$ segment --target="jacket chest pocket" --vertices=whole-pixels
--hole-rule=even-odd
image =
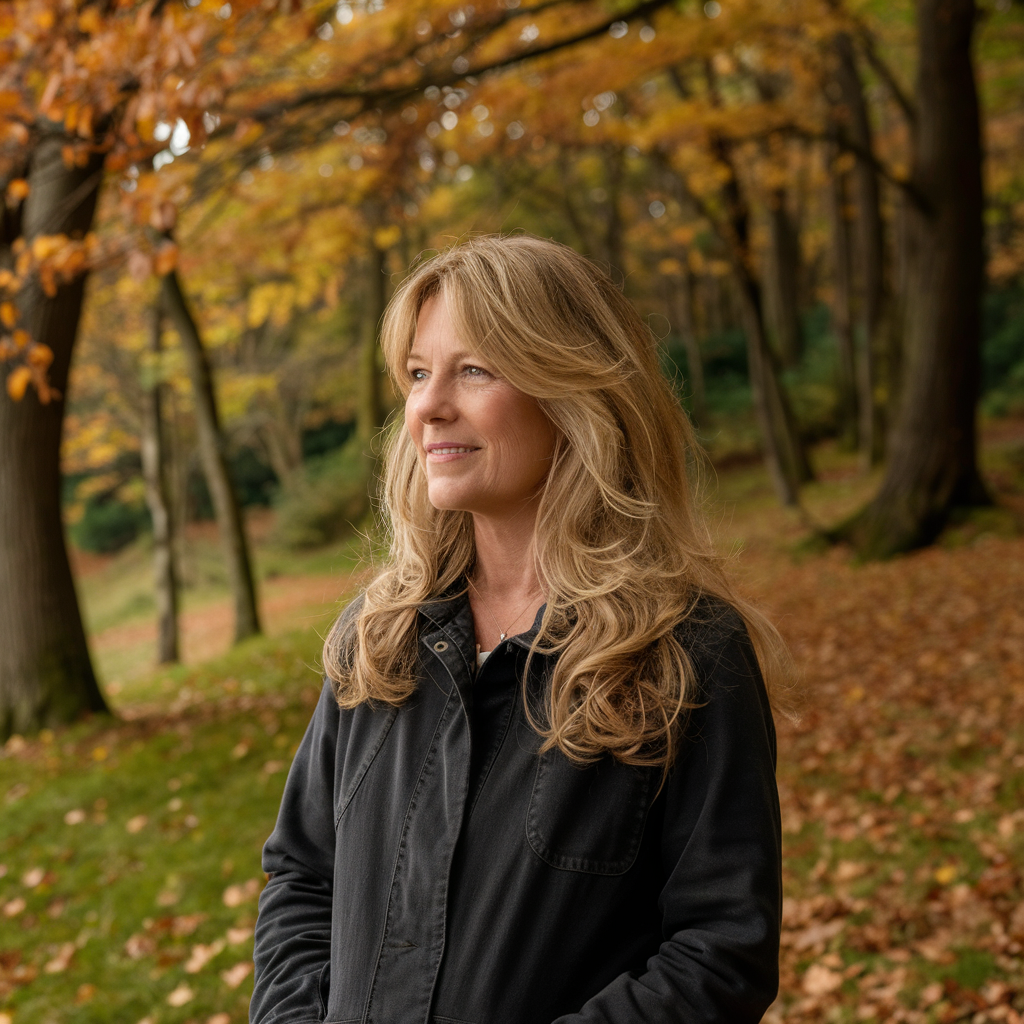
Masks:
[[[637,857],[648,812],[655,790],[655,769],[623,765],[608,757],[585,767],[574,765],[557,749],[540,756],[527,817],[527,835],[531,848],[545,862],[555,868],[604,875],[619,875],[629,870]]]

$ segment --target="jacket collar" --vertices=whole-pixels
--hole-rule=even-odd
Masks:
[[[461,577],[447,593],[436,599],[420,605],[419,611],[435,628],[447,631],[453,627],[460,632],[465,632],[468,624],[468,636],[473,637],[472,617],[465,578]],[[510,637],[506,640],[528,650],[539,631],[546,604],[541,605],[529,630]],[[475,649],[475,641],[471,641],[469,645],[470,649]]]

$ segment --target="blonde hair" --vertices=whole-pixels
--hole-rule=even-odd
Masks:
[[[387,366],[403,396],[409,392],[405,369],[421,307],[430,297],[442,295],[459,339],[481,353],[503,377],[536,399],[556,429],[555,453],[540,499],[535,538],[537,570],[548,601],[531,653],[557,653],[539,717],[527,710],[546,750],[556,747],[582,763],[609,753],[623,763],[669,767],[675,754],[681,717],[697,698],[692,666],[676,631],[703,595],[720,599],[740,611],[767,679],[773,676],[785,651],[774,626],[734,593],[691,492],[687,466],[702,457],[689,423],[658,363],[656,340],[630,303],[601,270],[567,246],[527,235],[474,237],[435,256],[415,270],[398,289],[385,314],[381,339]],[[361,604],[336,622],[324,646],[324,663],[342,708],[373,700],[398,706],[416,690],[418,606],[461,587],[475,562],[472,516],[465,512],[434,509],[410,434],[396,420],[384,448],[383,506],[391,533],[390,557],[366,588]]]

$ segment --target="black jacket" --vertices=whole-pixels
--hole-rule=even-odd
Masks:
[[[288,777],[277,824],[264,849],[264,870],[271,876],[260,901],[250,1019],[255,1024],[311,1024],[324,1021],[369,1024],[657,1024],[759,1021],[777,992],[781,905],[779,808],[774,775],[775,735],[765,690],[744,627],[733,610],[709,606],[679,629],[699,676],[703,705],[690,713],[680,754],[663,788],[659,770],[624,766],[607,759],[580,770],[557,751],[538,756],[539,738],[528,723],[519,693],[473,735],[474,631],[465,597],[423,607],[421,615],[421,679],[415,695],[399,709],[362,707],[341,712],[326,686]],[[505,642],[484,665],[478,683],[521,675],[532,632]],[[539,695],[548,662],[540,656],[531,665],[530,689]]]

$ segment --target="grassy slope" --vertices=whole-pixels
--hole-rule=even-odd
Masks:
[[[719,531],[747,590],[765,602],[782,626],[804,675],[802,720],[780,723],[780,774],[786,832],[787,927],[783,955],[783,996],[772,1012],[776,1019],[801,1021],[1006,1019],[1024,984],[1013,916],[1021,891],[1024,784],[1024,682],[1018,669],[1024,658],[1024,620],[1007,612],[1024,606],[1024,541],[1004,536],[1006,516],[954,530],[948,547],[881,566],[851,567],[839,552],[793,559],[793,544],[807,533],[799,515],[776,508],[762,471],[751,468],[721,474],[713,507]],[[0,762],[0,1008],[18,1024],[137,1024],[239,1024],[246,1019],[255,892],[262,883],[258,851],[273,822],[286,768],[319,691],[318,636],[309,628],[253,642],[199,665],[122,676],[116,698],[121,721],[95,720],[27,743],[11,742]],[[139,615],[129,596],[148,584],[144,558],[86,579],[84,593],[93,625],[110,630]],[[828,522],[855,506],[870,489],[847,456],[821,452],[824,481],[807,491],[808,514]],[[351,558],[338,550],[271,566],[320,578],[323,568],[351,568]],[[992,467],[1007,488],[1017,486],[1018,440],[991,448]],[[212,609],[217,595],[213,585],[199,603]]]

